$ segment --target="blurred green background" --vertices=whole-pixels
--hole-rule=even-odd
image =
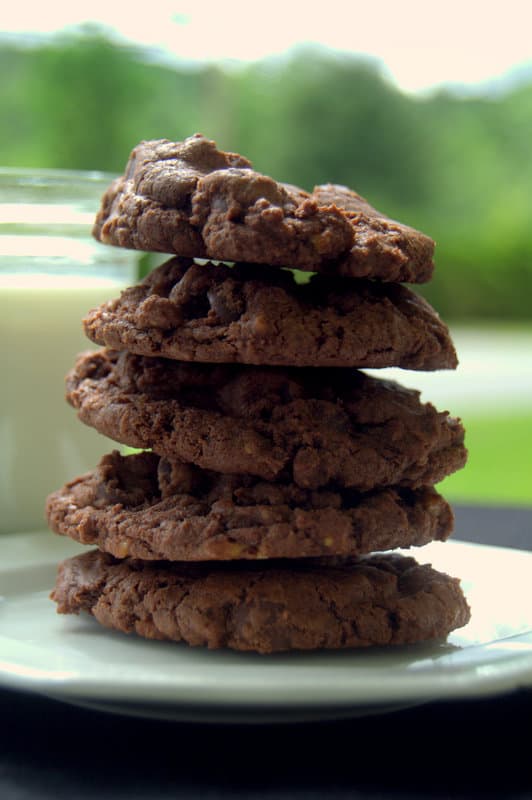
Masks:
[[[114,42],[104,29],[92,26],[35,40],[0,39],[1,162],[4,166],[91,169],[121,172],[131,148],[142,138],[181,139],[198,130],[217,141],[219,147],[246,154],[256,169],[308,189],[317,183],[334,182],[350,185],[385,213],[422,230],[436,239],[436,273],[429,286],[418,288],[456,331],[480,330],[485,350],[501,330],[532,346],[532,71],[517,81],[487,85],[475,92],[442,89],[421,95],[403,93],[390,81],[377,61],[303,44],[284,55],[233,66],[229,64],[166,62],[150,51]],[[448,497],[465,501],[532,503],[532,408],[529,384],[519,382],[531,368],[530,356],[513,374],[505,387],[507,399],[522,392],[518,409],[502,395],[490,404],[465,404],[463,413],[471,455],[470,467],[445,482]],[[505,338],[510,352],[515,338]]]

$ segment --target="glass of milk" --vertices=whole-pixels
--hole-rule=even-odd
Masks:
[[[124,287],[137,281],[139,253],[102,245],[91,238],[91,227],[102,196],[112,177],[101,173],[0,169],[0,533],[31,531],[45,527],[44,506],[46,495],[78,475],[94,468],[102,455],[113,447],[109,441],[77,420],[75,412],[64,400],[64,376],[73,365],[77,352],[95,348],[83,335],[81,321],[89,309],[118,295]]]

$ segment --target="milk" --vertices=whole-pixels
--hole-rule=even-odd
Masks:
[[[0,422],[0,462],[3,475],[0,484],[0,532],[28,531],[44,526],[44,503],[47,493],[59,488],[68,480],[94,467],[102,455],[110,449],[109,441],[77,420],[75,412],[64,400],[64,376],[73,365],[77,353],[92,346],[82,334],[81,319],[90,308],[118,294],[121,287],[117,282],[99,277],[87,278],[28,274],[23,276],[0,274],[0,366],[2,378]]]
[[[44,508],[46,496],[73,478],[95,467],[102,455],[117,445],[81,423],[65,400],[64,377],[74,364],[77,353],[95,347],[83,336],[82,319],[91,308],[117,296],[124,287],[136,282],[138,253],[105,246],[91,239],[90,230],[99,199],[109,180],[91,174],[62,172],[16,175],[0,169],[0,533],[29,531],[46,527]]]

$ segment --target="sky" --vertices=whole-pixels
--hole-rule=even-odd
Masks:
[[[91,0],[90,4],[78,1],[28,0],[24,3],[6,5],[0,18],[0,31],[13,34],[19,33],[48,34],[67,27],[92,22],[110,27],[126,40],[156,48],[163,54],[173,54],[192,60],[251,60],[282,53],[300,42],[316,42],[334,49],[368,55],[381,61],[391,78],[405,91],[418,93],[442,84],[474,84],[502,77],[510,70],[524,63],[532,64],[532,0],[508,0],[492,3],[487,0],[446,0],[442,3],[429,0],[382,0],[372,3],[367,0],[328,0],[314,3],[310,0],[270,0],[266,3],[254,0],[152,0],[148,5],[139,3],[137,7],[129,0]]]

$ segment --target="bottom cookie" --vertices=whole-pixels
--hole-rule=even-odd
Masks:
[[[262,563],[234,562],[230,565],[211,562],[190,564],[117,559],[97,549],[64,561],[59,568],[57,582],[51,597],[56,601],[59,614],[89,612],[104,626],[151,639],[183,641],[190,645],[270,653],[292,650],[331,649],[404,644],[442,638],[469,621],[470,611],[457,579],[395,553],[373,555],[354,560],[330,559],[308,559]]]

